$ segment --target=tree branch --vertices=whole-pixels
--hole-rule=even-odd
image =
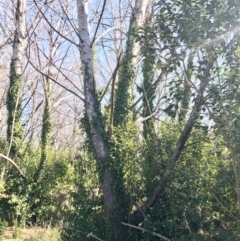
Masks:
[[[99,20],[98,19],[98,23],[94,34],[93,39],[90,46],[91,46],[92,49],[93,44],[94,44],[97,32],[100,25],[101,20],[104,12],[106,3],[108,1],[104,0],[103,6],[102,9]]]
[[[171,240],[164,236],[158,233],[149,231],[143,228],[130,224],[122,222],[122,224],[131,228],[132,228],[143,231],[144,232],[146,232],[152,234],[152,235],[160,238],[165,241],[171,241]]]
[[[183,130],[180,137],[179,138],[172,156],[167,168],[161,179],[153,191],[139,210],[139,209],[134,212],[132,218],[132,222],[137,225],[142,221],[144,220],[144,216],[143,216],[142,212],[146,213],[147,212],[155,205],[160,195],[164,192],[167,181],[172,170],[174,169],[175,165],[179,158],[183,150],[189,136],[195,123],[195,122],[199,115],[204,99],[203,95],[206,88],[207,82],[208,81],[203,81],[200,85],[193,109]]]
[[[74,45],[78,47],[79,47],[79,45],[75,43],[75,42],[68,38],[56,29],[49,21],[41,9],[41,7],[40,9],[36,1],[37,0],[33,0],[33,1],[35,4],[38,10],[42,15],[45,20],[52,29],[63,38],[65,39]]]
[[[160,82],[163,75],[163,71],[158,77],[156,81],[151,84],[151,86],[149,86],[149,88],[145,90],[145,91],[139,98],[130,108],[131,109],[132,109],[147,95],[155,86],[156,88],[156,85]]]
[[[104,241],[91,233],[90,233],[86,235],[88,236],[86,237],[91,237],[97,239],[95,240]]]
[[[35,66],[30,60],[28,56],[28,61],[32,66],[35,70],[44,76],[51,80],[55,83],[59,85],[60,86],[74,95],[80,99],[84,102],[85,102],[85,99],[84,99],[79,95],[75,92],[71,90],[65,86],[61,84],[53,78],[50,76],[49,76],[41,71],[37,68]]]
[[[28,180],[27,179],[26,177],[17,165],[13,160],[6,156],[0,153],[0,157],[1,157],[8,161],[13,165],[23,178],[24,180]]]
[[[118,70],[120,65],[120,61],[122,56],[122,54],[121,52],[117,59],[117,63],[115,68],[109,81],[107,84],[107,85],[102,93],[100,98],[99,101],[100,102],[101,102],[107,91],[109,86],[112,81],[114,82],[115,79],[117,75]]]

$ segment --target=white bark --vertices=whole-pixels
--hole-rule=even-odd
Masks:
[[[102,184],[104,196],[105,217],[107,225],[107,229],[111,228],[111,237],[113,237],[117,240],[125,241],[126,228],[122,226],[121,222],[124,218],[124,211],[116,207],[117,203],[121,202],[119,196],[124,199],[125,195],[123,190],[115,190],[117,189],[116,185],[120,185],[117,181],[117,176],[107,158],[108,156],[108,146],[107,141],[105,136],[106,134],[102,125],[103,125],[101,118],[100,108],[98,107],[97,98],[96,94],[95,94],[93,69],[92,52],[88,29],[87,15],[86,11],[87,3],[83,0],[77,0],[78,14],[79,28],[80,48],[80,52],[83,71],[86,115],[87,114],[90,135],[94,149],[97,161],[101,167],[102,171],[102,176],[103,180]],[[121,195],[119,194],[121,191]]]
[[[138,0],[136,3],[133,14],[134,14],[134,20],[132,24],[133,25],[129,27],[131,28],[137,28],[141,26],[143,26],[145,18],[146,12],[147,7],[150,1],[151,0]],[[134,42],[132,52],[134,57],[133,62],[134,66],[136,66],[138,60],[137,56],[139,56],[140,47],[139,43]],[[130,37],[133,38],[133,36]]]
[[[13,53],[12,58],[14,70],[16,75],[22,75],[22,63],[25,49],[26,45],[26,19],[25,13],[26,9],[26,0],[18,0],[17,3],[15,16],[16,16],[15,22],[16,20],[16,27],[14,39],[13,48]]]
[[[88,30],[87,11],[88,5],[87,1],[81,0],[77,0],[77,5],[78,17],[79,27],[80,49],[81,59],[83,67],[84,88],[85,96],[85,102],[86,110],[90,125],[93,144],[97,146],[96,151],[97,156],[98,160],[106,159],[107,152],[102,135],[94,124],[94,122],[98,122],[99,118],[95,108],[95,104],[96,100],[95,98],[94,79],[92,54],[91,43]]]

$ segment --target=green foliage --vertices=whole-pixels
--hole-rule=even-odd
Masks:
[[[45,103],[43,117],[42,124],[41,143],[41,157],[39,165],[34,175],[34,181],[37,182],[41,175],[42,170],[43,171],[45,163],[46,163],[48,154],[48,148],[50,140],[51,131],[52,127],[51,119],[50,106],[49,84],[47,80],[45,84],[46,85],[45,90]]]
[[[60,209],[57,191],[65,188],[70,189],[72,178],[72,167],[68,161],[70,161],[67,154],[56,155],[52,149],[48,147],[49,152],[45,167],[42,171],[41,179],[38,180],[38,182],[34,182],[34,175],[36,171],[36,163],[40,163],[41,150],[34,147],[28,144],[27,151],[25,150],[23,157],[26,163],[21,163],[20,167],[24,173],[27,173],[27,181],[22,179],[17,175],[11,173],[1,187],[0,196],[0,211],[2,215],[1,218],[9,222],[17,221],[17,225],[25,227],[26,223],[35,223],[43,225],[45,223],[51,222],[52,217],[55,220],[59,219],[57,214],[59,209]]]
[[[8,112],[7,127],[7,139],[9,146],[11,146],[10,152],[10,156],[13,157],[17,155],[21,156],[22,152],[21,148],[24,132],[23,125],[22,127],[21,112],[22,114],[21,105],[22,103],[20,94],[21,90],[22,82],[22,76],[18,76],[15,72],[14,67],[14,60],[11,61],[10,72],[10,81],[9,88],[7,94],[7,99],[6,104]]]
[[[142,73],[143,71],[143,83],[141,87],[140,89],[139,87],[139,92],[144,95],[143,102],[143,107],[142,114],[143,118],[150,117],[154,110],[154,104],[153,102],[155,98],[155,89],[151,87],[153,83],[154,79],[155,71],[155,58],[154,40],[153,42],[154,37],[155,37],[151,27],[149,26],[145,26],[144,31],[140,36],[142,36],[143,40],[140,40],[141,44],[142,44],[141,49],[141,53],[143,60]],[[152,118],[148,118],[144,123],[143,135],[146,141],[149,142],[149,139],[153,137],[155,134],[154,130],[154,126]]]
[[[161,125],[161,137],[151,136],[152,140],[151,146],[150,144],[150,140],[143,145],[142,151],[142,155],[143,159],[141,163],[145,178],[145,192],[148,196],[153,190],[163,174],[166,169],[168,161],[169,161],[174,150],[174,144],[178,137],[180,130],[180,126],[175,123],[170,123],[166,125],[164,124]]]
[[[118,171],[119,171],[119,175],[123,175],[123,180],[125,187],[129,194],[134,194],[136,190],[135,187],[140,184],[139,179],[140,178],[139,173],[139,147],[140,141],[138,141],[140,134],[138,128],[136,124],[132,122],[128,122],[125,127],[123,132],[123,128],[114,128],[112,137],[111,142],[111,150],[110,154],[113,161],[113,164]]]
[[[88,120],[88,117],[86,112],[84,112],[84,116],[80,119],[80,128],[82,132],[83,135],[86,134],[86,139],[85,137],[84,143],[82,148],[84,152],[88,153],[89,158],[92,159],[97,158],[96,155],[96,153],[92,142],[91,133],[91,129],[90,124]],[[108,141],[104,132],[104,125],[105,127],[104,117],[101,113],[99,107],[99,103],[96,103],[97,113],[98,111],[100,119],[94,121],[95,123],[95,127],[98,127],[103,134],[104,140],[106,145],[108,145]],[[103,180],[103,168],[97,162],[97,168],[100,180]]]
[[[133,48],[134,43],[132,33],[133,29],[131,29],[131,26],[135,18],[134,15],[133,15],[130,21],[130,29],[128,33],[128,37],[126,43],[126,47],[123,58],[121,68],[120,66],[119,75],[119,79],[117,85],[116,95],[115,96],[114,109],[113,126],[118,127],[122,125],[124,126],[130,119],[130,112],[131,114],[130,108],[132,101],[133,94],[132,91],[132,87],[134,83],[136,75],[135,70],[136,72],[136,65],[135,67],[133,61],[136,56],[133,56]]]
[[[23,159],[23,142],[24,130],[22,124],[21,116],[22,112],[21,107],[22,102],[21,97],[22,80],[22,76],[16,74],[14,67],[14,60],[12,60],[10,66],[10,79],[9,88],[7,94],[7,99],[6,104],[8,113],[7,126],[7,135],[8,149],[10,147],[9,156],[20,163]],[[25,219],[25,211],[26,207],[25,202],[25,195],[23,186],[26,185],[22,179],[14,169],[10,167],[7,170],[8,173],[6,182],[4,184],[4,197],[0,199],[0,208],[3,214],[3,218],[9,221],[18,217],[21,212],[24,221]],[[2,172],[2,182],[6,171],[5,168],[10,166],[5,165]]]
[[[238,84],[238,71],[230,71],[232,59],[234,68],[239,69],[237,57],[231,58],[238,45],[234,39],[233,47],[228,48],[227,41],[216,41],[209,45],[207,40],[211,41],[228,32],[230,14],[237,14],[233,9],[230,2],[221,3],[230,10],[227,14],[219,12],[212,16],[218,5],[217,1],[183,1],[162,1],[153,28],[140,29],[135,36],[142,45],[143,64],[142,69],[143,83],[138,89],[140,93],[144,93],[153,83],[155,60],[165,76],[170,77],[166,87],[168,91],[167,95],[161,97],[166,100],[164,112],[174,119],[178,116],[180,123],[172,122],[161,125],[158,137],[155,133],[154,125],[151,119],[144,123],[143,130],[140,134],[135,124],[130,121],[131,88],[135,77],[135,67],[132,63],[132,39],[128,36],[125,53],[119,76],[118,88],[116,94],[114,112],[114,126],[112,130],[111,140],[105,140],[110,153],[106,160],[106,167],[110,167],[116,177],[114,190],[119,200],[115,207],[122,209],[126,217],[120,217],[121,221],[128,220],[131,215],[147,198],[166,171],[176,146],[177,141],[185,124],[185,119],[191,105],[190,101],[195,101],[196,93],[195,87],[201,82],[208,81],[210,97],[207,104],[212,103],[212,107],[219,116],[223,115],[223,108],[219,104],[219,100],[239,99],[237,88]],[[226,240],[231,238],[237,240],[238,232],[238,225],[234,217],[238,217],[234,185],[234,178],[232,173],[229,153],[218,133],[208,133],[208,129],[200,120],[196,124],[184,149],[174,171],[169,174],[167,185],[163,194],[140,225],[150,231],[154,231],[174,240]],[[109,224],[103,226],[103,197],[101,191],[96,196],[92,191],[96,187],[100,189],[100,184],[103,180],[102,171],[95,167],[94,161],[95,157],[91,141],[91,136],[89,124],[86,117],[84,130],[87,135],[88,150],[79,161],[78,172],[76,179],[76,188],[72,195],[72,207],[66,211],[65,227],[63,233],[63,237],[69,240],[84,240],[91,233],[99,237],[107,236],[105,228],[109,231]],[[234,141],[237,143],[239,125],[237,111],[239,106],[237,101],[229,101],[232,112],[222,118],[222,126],[229,118],[233,119]],[[141,117],[147,117],[153,112],[155,91],[151,90],[143,97]],[[131,230],[129,240],[158,240],[150,234]],[[221,69],[217,66],[220,57],[229,62]],[[223,85],[216,84],[220,74],[225,73]],[[121,196],[123,189],[127,189],[126,196]],[[222,92],[225,85],[229,86],[228,91]],[[180,72],[186,67],[185,74]],[[232,23],[234,25],[235,17]]]
[[[214,136],[215,142],[211,142],[206,134],[196,127],[189,139],[174,172],[172,172],[169,178],[169,183],[157,204],[149,213],[141,226],[148,231],[159,233],[174,240],[215,240],[226,240],[231,237],[238,239],[235,233],[238,229],[235,225],[237,224],[233,217],[238,216],[236,206],[236,196],[234,188],[234,179],[229,158],[229,154],[224,144],[218,136]],[[152,176],[152,181],[151,185],[145,186],[147,193],[152,191],[161,176],[166,170],[166,166],[170,159],[181,128],[178,123],[163,124],[161,128],[161,141],[158,146],[161,150],[158,160],[155,160],[155,164],[147,175]],[[132,230],[130,236],[130,240],[158,240],[158,238],[150,234]],[[225,224],[228,228],[224,229]]]
[[[45,222],[49,222],[52,217],[55,221],[59,218],[57,215],[59,207],[60,209],[57,191],[66,188],[65,182],[69,183],[69,182],[73,180],[69,177],[69,170],[71,170],[71,166],[67,163],[67,159],[64,155],[58,157],[57,162],[54,157],[50,163],[46,163],[46,166],[42,173],[41,179],[37,182],[33,182],[28,185],[27,202],[30,207],[30,216],[29,216],[32,220],[32,222],[37,222],[43,225]]]
[[[99,237],[106,237],[111,234],[111,230],[108,230],[104,219],[103,200],[103,195],[100,183],[102,182],[101,173],[95,163],[95,157],[91,153],[91,149],[89,149],[87,144],[87,150],[90,150],[90,152],[84,154],[78,157],[74,182],[76,187],[71,195],[72,201],[72,206],[64,211],[64,228],[62,234],[64,239],[71,240],[85,240],[91,233]],[[115,203],[115,208],[121,208],[128,216],[130,205],[130,200],[125,197],[121,196],[123,187],[126,190],[128,195],[133,194],[132,198],[136,200],[136,184],[140,183],[139,166],[137,162],[139,158],[138,153],[138,142],[136,141],[139,137],[138,127],[134,123],[128,122],[125,127],[125,131],[122,131],[122,128],[113,128],[113,132],[111,140],[109,144],[110,152],[108,162],[115,173],[117,177],[114,188],[115,195],[119,197],[118,203]],[[128,219],[127,215],[124,220]],[[113,212],[112,216],[115,217]]]
[[[51,131],[50,108],[47,97],[44,113],[41,141],[41,148],[36,148],[31,144],[22,143],[23,129],[21,122],[21,100],[19,96],[22,78],[15,75],[11,65],[10,85],[7,97],[8,119],[7,141],[9,145],[13,136],[10,157],[18,156],[18,165],[27,176],[27,181],[20,178],[18,174],[6,165],[8,179],[0,182],[0,211],[4,220],[16,222],[23,226],[27,220],[41,225],[61,220],[63,224],[62,237],[67,240],[84,240],[91,239],[91,234],[113,241],[113,228],[123,221],[128,222],[135,210],[142,206],[166,172],[169,173],[164,191],[154,207],[148,212],[144,213],[145,219],[139,225],[150,232],[142,233],[138,230],[129,230],[129,240],[159,240],[150,233],[154,231],[176,241],[195,240],[240,240],[239,213],[237,202],[235,182],[231,164],[240,154],[239,132],[240,126],[239,57],[240,41],[236,28],[239,24],[239,1],[191,0],[184,1],[172,0],[162,0],[157,6],[153,24],[136,30],[132,28],[133,14],[126,42],[126,47],[121,65],[114,105],[114,120],[110,138],[107,138],[109,107],[106,103],[104,116],[96,93],[92,93],[95,99],[96,118],[90,123],[86,112],[81,122],[83,134],[86,138],[85,143],[78,156],[73,160],[67,150],[64,154],[55,153],[49,144],[49,136]],[[140,108],[140,117],[145,118],[151,115],[157,107],[154,101],[157,90],[149,87],[156,81],[155,74],[161,72],[160,84],[165,83],[166,94],[160,94],[159,99],[162,104],[161,109],[173,119],[168,123],[162,123],[158,130],[153,118],[146,119],[142,125],[137,125],[129,118],[136,113],[130,109],[133,99],[133,86],[136,79],[136,67],[133,63],[133,44],[135,40],[141,45],[142,71],[143,82],[138,87],[138,92],[144,95]],[[208,83],[200,117],[195,126],[174,169],[168,168],[178,140],[198,91],[199,83]],[[110,220],[106,224],[104,209],[104,198],[102,189],[105,170],[110,170],[114,180],[113,190],[116,198]],[[102,165],[96,164],[96,150],[93,146],[92,139],[94,127],[102,134],[108,154]],[[69,205],[60,205],[58,193],[64,190],[69,199]],[[218,131],[204,125],[208,120],[207,111],[213,119]],[[0,145],[0,150],[5,150],[6,145],[3,141]],[[86,82],[89,73],[85,70]],[[3,220],[0,227],[6,228]]]
[[[0,236],[1,238],[2,234],[3,236],[6,231],[8,225],[7,222],[1,219],[0,220]]]
[[[104,217],[103,202],[103,196],[101,188],[99,183],[98,172],[95,164],[95,160],[89,156],[79,156],[75,165],[74,180],[72,180],[74,185],[74,189],[71,195],[71,206],[67,207],[63,210],[64,224],[62,232],[62,238],[69,240],[86,240],[89,234],[92,233],[98,237],[104,237],[105,227],[106,229]]]
[[[176,95],[176,99],[181,103],[181,107],[179,111],[179,122],[184,121],[187,115],[187,113],[189,109],[190,102],[191,88],[190,89],[191,85],[189,82],[189,79],[193,70],[193,65],[194,67],[193,60],[193,54],[191,53],[190,52],[189,56],[187,68],[186,72],[186,76],[188,79],[185,78],[183,82],[181,87],[179,87]]]

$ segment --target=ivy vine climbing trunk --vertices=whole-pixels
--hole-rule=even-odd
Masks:
[[[143,124],[143,136],[145,140],[146,146],[146,151],[144,161],[144,175],[146,180],[145,185],[146,191],[149,192],[153,187],[153,176],[157,174],[159,168],[155,168],[156,172],[155,174],[152,167],[157,165],[158,160],[160,155],[156,152],[157,140],[154,126],[154,122],[151,116],[154,111],[154,104],[153,102],[155,98],[156,94],[156,90],[150,87],[153,83],[155,71],[155,59],[154,44],[152,36],[149,32],[151,30],[151,26],[147,25],[145,28],[144,37],[145,35],[144,42],[144,46],[142,46],[141,50],[143,58],[142,64],[143,82],[139,88],[139,92],[144,96],[143,99],[142,116],[144,121]]]
[[[124,203],[125,194],[121,177],[118,173],[109,154],[109,147],[104,128],[100,108],[95,89],[93,67],[93,62],[91,44],[88,28],[87,11],[87,1],[81,0],[77,0],[80,45],[79,47],[83,72],[84,85],[86,121],[86,125],[88,137],[91,141],[100,170],[100,179],[101,179],[104,196],[105,219],[107,227],[105,241],[125,241],[127,236],[127,230],[121,223],[124,219],[126,215],[126,209],[124,209]]]
[[[193,58],[194,54],[193,51],[190,51],[189,57],[188,60],[188,64],[186,70],[184,67],[184,73],[185,77],[183,83],[183,92],[182,96],[181,105],[179,113],[178,118],[180,122],[185,120],[186,118],[189,107],[190,98],[191,90],[191,84],[189,80],[191,79],[191,73],[193,69]]]
[[[41,140],[41,156],[39,165],[34,175],[34,181],[37,182],[41,176],[42,171],[43,173],[44,166],[46,162],[48,155],[48,148],[50,139],[52,123],[51,125],[51,114],[50,105],[51,107],[50,98],[50,81],[47,77],[46,80],[44,82],[45,102],[44,110],[43,115],[42,123]]]
[[[129,118],[130,109],[132,97],[132,87],[134,83],[136,76],[137,61],[139,54],[139,43],[134,42],[134,38],[131,34],[131,31],[143,25],[146,10],[149,0],[141,0],[137,1],[132,13],[128,34],[127,33],[126,47],[122,62],[122,67],[121,65],[119,76],[119,80],[117,86],[114,109],[113,122],[113,126],[117,127],[126,124]]]
[[[16,10],[15,15],[15,30],[13,44],[13,52],[11,61],[10,66],[10,81],[8,90],[7,95],[7,108],[8,114],[7,125],[8,123],[7,130],[7,138],[9,145],[9,151],[8,155],[12,158],[18,157],[21,158],[21,145],[23,137],[24,132],[21,120],[21,103],[22,103],[21,99],[22,77],[23,73],[22,66],[23,58],[25,50],[26,44],[26,37],[25,39],[26,31],[25,27],[26,23],[25,17],[26,5],[26,0],[17,0]]]
[[[43,172],[45,164],[47,160],[48,156],[48,149],[49,147],[52,128],[51,115],[51,93],[52,89],[51,84],[51,78],[53,77],[52,70],[53,65],[54,61],[54,56],[56,53],[57,45],[56,47],[54,36],[54,32],[52,31],[48,31],[49,37],[49,63],[47,66],[47,72],[46,76],[42,74],[43,80],[45,98],[44,102],[45,102],[42,120],[41,141],[41,155],[40,162],[36,171],[34,175],[34,181],[37,182],[41,177],[41,173]]]
[[[136,225],[137,225],[144,220],[146,214],[150,209],[154,207],[160,196],[164,191],[171,172],[174,168],[184,148],[185,143],[186,143],[191,132],[199,116],[199,114],[204,103],[204,93],[206,89],[207,85],[207,79],[210,77],[209,72],[211,67],[209,65],[203,80],[202,80],[196,96],[195,103],[187,121],[182,131],[172,155],[167,167],[161,179],[157,184],[152,192],[142,206],[137,210],[133,213],[131,222]]]

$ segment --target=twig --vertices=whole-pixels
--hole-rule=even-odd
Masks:
[[[60,228],[64,227],[65,228],[71,230],[73,230],[79,233],[81,233],[87,236],[88,237],[92,237],[100,241],[104,241],[93,234],[91,233],[86,234],[86,232],[83,232],[77,229],[75,229],[61,223]],[[60,220],[53,219],[52,221],[56,222],[54,223],[59,223]]]
[[[232,212],[223,205],[219,200],[213,192],[212,195],[214,198],[223,209],[224,209],[234,218],[237,223],[240,223],[240,221],[234,216]]]
[[[65,39],[75,46],[79,47],[79,44],[77,44],[72,40],[66,37],[67,36],[63,34],[59,31],[53,26],[45,15],[41,8],[39,7],[36,1],[37,0],[33,0],[34,3],[38,10],[41,14],[42,16],[51,28],[58,34],[63,38]]]
[[[156,78],[155,82],[152,83],[139,98],[130,108],[131,109],[132,109],[146,96],[150,91],[154,89],[155,86],[156,88],[156,85],[160,82],[163,75],[163,72],[161,72],[157,79]]]
[[[91,45],[91,49],[93,45],[94,44],[97,33],[100,25],[100,23],[102,19],[103,14],[105,9],[106,3],[108,1],[105,0],[103,4],[102,10],[100,16],[100,17],[98,21],[98,22],[94,35]]]
[[[132,228],[134,228],[142,231],[145,232],[152,234],[152,235],[160,238],[165,241],[171,241],[171,240],[164,236],[158,233],[154,232],[148,231],[145,229],[134,225],[122,222],[123,225],[128,226]]]
[[[52,81],[63,88],[64,89],[71,93],[75,96],[82,100],[84,103],[85,101],[85,99],[84,99],[74,91],[73,91],[60,83],[50,76],[46,74],[40,70],[30,61],[29,56],[27,56],[28,60],[28,61],[34,69],[38,72]]]
[[[117,29],[124,28],[124,26],[116,26],[111,28],[110,28],[104,32],[97,38],[95,39],[91,46],[97,42],[106,34],[110,31],[114,29]]]
[[[90,233],[86,236],[88,237],[92,237],[100,241],[104,241],[103,240],[97,237],[91,233]]]

